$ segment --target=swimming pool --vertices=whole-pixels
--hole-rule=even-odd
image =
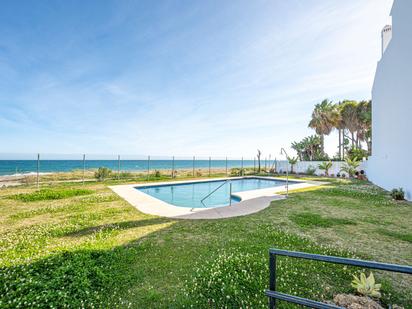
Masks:
[[[196,182],[173,184],[168,184],[144,186],[134,188],[153,197],[175,206],[195,208],[208,208],[226,206],[230,204],[235,204],[241,200],[235,196],[230,196],[230,183],[232,187],[232,193],[275,187],[285,186],[286,181],[281,180],[257,178],[250,177],[237,179]],[[206,198],[204,198],[210,194],[214,189],[218,189]]]

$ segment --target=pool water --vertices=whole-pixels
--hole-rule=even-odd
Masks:
[[[272,187],[284,186],[287,181],[270,179],[254,178],[244,178],[240,179],[235,179],[225,182],[225,180],[219,181],[196,182],[179,184],[161,185],[157,185],[141,187],[137,187],[136,189],[158,199],[173,205],[183,207],[198,208],[226,206],[230,204],[229,196],[230,190],[230,182],[232,185],[232,193],[244,191],[254,190]],[[237,197],[230,196],[232,205],[240,201]],[[201,200],[214,190],[220,186],[222,186],[201,203]]]

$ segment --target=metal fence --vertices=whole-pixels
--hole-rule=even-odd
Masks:
[[[406,274],[412,275],[412,267],[403,265],[391,264],[339,257],[305,253],[303,252],[290,251],[277,249],[269,249],[269,270],[270,274],[269,281],[269,290],[266,290],[266,294],[269,298],[269,308],[274,309],[276,306],[276,300],[280,300],[308,307],[312,308],[329,309],[344,308],[334,305],[320,302],[283,293],[276,291],[276,283],[277,279],[276,274],[276,260],[277,256],[283,256],[318,261],[330,263],[347,265],[360,267],[364,268],[375,269]]]
[[[154,176],[163,178],[168,177],[173,178],[185,176],[190,177],[237,176],[259,174],[271,175],[276,174],[283,174],[287,171],[300,174],[309,174],[310,169],[312,174],[321,175],[325,172],[319,169],[320,161],[300,161],[292,166],[286,159],[284,155],[262,155],[259,161],[257,157],[239,156],[178,156],[126,155],[59,154],[58,154],[0,154],[0,188],[5,181],[18,181],[36,183],[69,180],[83,182],[95,179],[94,174],[100,167],[110,170],[110,176],[105,179],[112,179],[139,178],[139,180],[149,180]],[[345,162],[333,161],[328,175],[337,176]],[[362,162],[358,169],[365,169],[366,162]]]
[[[260,161],[255,157],[237,156],[181,156],[103,155],[73,154],[44,154],[40,153],[30,155],[24,154],[5,155],[0,154],[0,182],[5,180],[29,180],[36,183],[68,180],[74,180],[84,182],[95,178],[93,174],[100,168],[110,169],[110,176],[106,179],[118,179],[134,177],[150,179],[154,177],[172,178],[181,177],[206,177],[253,174],[258,173],[275,173],[277,166],[283,162],[272,155],[262,157]]]

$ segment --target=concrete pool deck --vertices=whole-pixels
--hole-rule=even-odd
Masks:
[[[279,193],[286,191],[286,186],[280,186],[232,193],[233,196],[239,197],[241,201],[235,204],[228,206],[209,208],[197,208],[181,207],[170,204],[151,196],[136,189],[136,188],[141,187],[178,184],[203,182],[220,181],[229,179],[233,180],[245,178],[256,178],[286,181],[284,178],[248,176],[242,177],[218,178],[211,179],[176,181],[146,183],[142,184],[134,184],[111,186],[109,188],[141,212],[148,214],[172,218],[187,219],[218,219],[242,216],[258,212],[268,207],[272,201],[287,198]],[[289,183],[289,190],[293,190],[313,187],[325,184],[324,182],[309,181],[305,181],[293,179],[293,183]]]

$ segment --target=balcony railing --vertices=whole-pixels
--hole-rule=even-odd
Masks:
[[[408,266],[393,264],[389,264],[377,262],[346,258],[314,254],[276,249],[269,249],[269,269],[270,273],[269,284],[269,290],[266,290],[266,294],[269,298],[269,308],[272,309],[276,308],[276,300],[280,300],[312,308],[327,309],[332,308],[330,309],[343,308],[338,306],[320,302],[283,293],[276,291],[276,260],[277,256],[284,256],[311,260],[339,264],[354,266],[365,268],[382,270],[387,271],[407,274],[412,275],[412,267]]]

